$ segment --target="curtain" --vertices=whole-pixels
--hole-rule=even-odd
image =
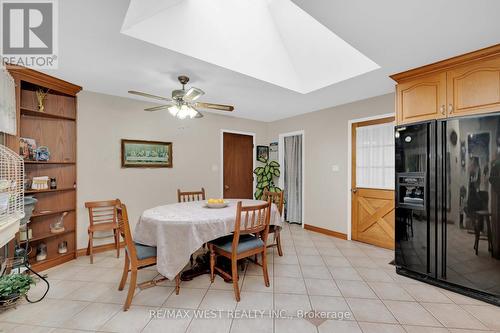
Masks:
[[[285,218],[287,222],[302,224],[302,135],[295,136],[284,137],[284,195],[286,206],[286,213]]]
[[[364,188],[374,188],[389,189],[393,190],[395,186],[395,166],[394,127],[393,123],[364,126],[356,128],[356,186]]]
[[[7,134],[16,135],[16,117],[15,94],[15,85],[14,81],[12,77],[7,71],[4,66],[0,64],[0,132],[7,133]]]

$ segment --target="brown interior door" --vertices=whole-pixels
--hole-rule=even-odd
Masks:
[[[371,168],[367,175],[378,172],[377,168],[386,169],[382,172],[383,177],[395,177],[394,172],[390,173],[390,166],[385,165],[377,155],[380,155],[382,151],[389,155],[387,147],[389,138],[385,140],[378,138],[368,136],[363,139],[363,145],[357,145],[357,131],[360,127],[367,126],[374,126],[382,124],[392,123],[394,118],[387,118],[353,124],[352,129],[352,220],[351,235],[353,240],[355,240],[390,249],[394,249],[395,245],[395,194],[393,189],[378,188],[375,186],[366,186],[369,180],[360,181],[360,184],[357,183],[357,170],[361,171],[362,168]],[[360,150],[372,149],[371,154]],[[357,156],[361,160],[357,164]]]
[[[224,188],[223,193],[223,198],[252,199],[253,195],[253,137],[249,135],[236,134],[232,133],[223,133],[223,164],[224,168],[223,173],[223,184]]]

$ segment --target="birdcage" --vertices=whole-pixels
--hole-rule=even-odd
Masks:
[[[24,216],[24,164],[22,158],[13,151],[0,144],[0,246],[9,241],[19,229],[19,222]]]

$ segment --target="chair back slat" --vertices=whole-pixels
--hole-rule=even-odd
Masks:
[[[232,248],[233,252],[237,251],[240,235],[251,234],[258,235],[263,241],[266,244],[270,220],[271,202],[269,201],[263,204],[248,206],[242,206],[242,202],[240,200],[237,204],[236,218],[233,239]]]
[[[179,188],[177,191],[178,197],[178,201],[179,203],[184,202],[188,202],[205,200],[205,189],[203,188],[202,187],[200,191],[181,191]]]
[[[129,258],[134,264],[137,260],[136,251],[130,228],[127,209],[126,205],[122,203],[117,198],[117,203],[116,207],[118,228],[121,236],[124,240],[125,245],[128,252]]]
[[[277,207],[278,211],[282,217],[283,214],[284,204],[284,193],[282,192],[271,192],[267,190],[265,190],[263,194],[262,200],[268,201],[270,199],[272,204],[273,202]]]
[[[116,222],[116,207],[119,201],[118,199],[114,200],[86,202],[84,206],[88,209],[89,215],[89,220],[90,226],[98,225],[102,223]]]

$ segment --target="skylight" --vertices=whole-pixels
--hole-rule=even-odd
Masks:
[[[379,66],[324,26],[290,0],[131,0],[121,32],[127,35],[255,78],[288,89],[305,94],[379,68]]]

